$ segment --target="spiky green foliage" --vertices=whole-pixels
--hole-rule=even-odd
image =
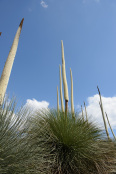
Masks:
[[[81,173],[79,174],[88,173],[86,174],[95,173],[95,174],[100,173],[107,174],[110,169],[113,169],[113,162],[115,155],[114,143],[111,142],[104,139],[104,134],[94,124],[84,121],[79,118],[72,118],[72,114],[68,113],[66,118],[65,113],[61,112],[57,113],[57,111],[43,109],[42,111],[35,114],[29,112],[28,108],[23,108],[17,112],[15,110],[15,103],[13,100],[9,102],[8,99],[0,108],[0,174],[64,174],[70,174]]]
[[[28,152],[29,152],[29,148],[27,144],[27,142],[24,135],[22,133],[24,132],[23,127],[24,125],[26,112],[22,109],[16,113],[15,112],[15,107],[16,103],[15,100],[8,101],[10,100],[6,99],[4,103],[0,106],[0,174],[21,174],[26,172],[26,161],[30,156]]]
[[[69,112],[66,120],[64,113],[60,112],[59,114],[55,111],[48,111],[39,113],[31,120],[30,135],[30,141],[41,149],[40,155],[42,156],[41,160],[37,161],[38,165],[47,168],[47,173],[58,174],[81,174],[85,173],[87,174],[91,174],[95,173],[96,174],[100,173],[105,174],[109,173],[113,169],[112,164],[114,163],[115,155],[114,143],[106,140],[105,139],[103,132],[92,123],[84,121],[80,118],[72,119],[72,116]]]

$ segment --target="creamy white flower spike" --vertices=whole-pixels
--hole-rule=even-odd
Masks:
[[[24,19],[25,18],[23,18],[16,33],[13,43],[8,56],[3,70],[0,80],[0,104],[4,103],[3,102],[3,101],[7,87],[9,80],[9,79],[11,72],[12,68],[16,53],[18,45],[20,35]]]
[[[71,111],[73,115],[74,113],[74,108],[73,95],[73,80],[71,68],[70,67],[70,71],[71,83]]]
[[[105,118],[105,114],[104,113],[102,101],[101,96],[100,90],[99,89],[97,85],[97,87],[98,91],[100,99],[100,100],[99,104],[101,109],[103,120],[106,133],[106,134],[109,140],[109,134],[106,122]]]
[[[86,117],[86,121],[88,121],[87,109],[86,108],[85,102],[84,101],[85,113]]]
[[[116,141],[116,139],[115,135],[111,126],[106,112],[105,113],[106,117],[111,131],[114,138]]]
[[[63,78],[64,92],[64,97],[66,101],[69,101],[68,90],[68,88],[66,76],[65,64],[64,53],[63,41],[61,41],[62,55],[62,74]]]
[[[57,87],[57,111],[59,114],[59,96],[58,89],[58,85]]]
[[[64,105],[63,101],[62,88],[62,83],[61,70],[61,66],[59,65],[60,78],[60,92],[61,104],[61,108],[64,113]]]
[[[82,117],[82,118],[84,122],[84,117],[82,105],[81,105]]]

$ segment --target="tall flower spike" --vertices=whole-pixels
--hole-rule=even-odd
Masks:
[[[81,105],[82,117],[82,118],[84,122],[84,117],[82,105]]]
[[[85,111],[86,117],[86,121],[88,121],[88,117],[86,108],[85,101],[84,103]]]
[[[109,134],[107,127],[107,126],[104,113],[102,101],[101,96],[100,90],[99,89],[97,85],[97,87],[98,91],[100,99],[100,100],[99,104],[101,109],[103,120],[106,133],[106,134],[108,138],[109,139],[110,139]]]
[[[71,68],[70,67],[70,71],[71,83],[71,109],[72,115],[74,118],[74,109],[73,96],[73,80]]]
[[[62,88],[62,83],[61,70],[61,66],[59,65],[60,78],[60,92],[61,104],[62,111],[64,112],[64,105],[63,101]]]
[[[58,89],[58,85],[57,88],[57,111],[59,115],[59,98]]]
[[[68,87],[67,83],[66,76],[65,63],[64,54],[63,41],[61,41],[62,55],[62,71],[63,81],[64,91],[65,105],[65,115],[67,119],[68,105],[69,98],[68,95]]]
[[[62,74],[63,78],[64,92],[64,96],[65,100],[69,101],[68,90],[68,88],[66,76],[65,64],[64,53],[63,41],[61,41],[62,55]]]
[[[115,135],[111,126],[106,112],[105,113],[106,117],[110,128],[113,136],[115,140],[116,140],[116,139]]]
[[[16,33],[13,43],[8,56],[3,70],[0,80],[0,106],[3,102],[3,101],[6,90],[9,80],[9,79],[11,72],[12,68],[16,53],[18,45],[20,35],[24,19],[25,18],[23,18]]]

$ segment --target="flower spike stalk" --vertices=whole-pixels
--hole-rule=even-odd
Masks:
[[[105,113],[106,117],[110,128],[113,136],[116,141],[116,138],[111,126],[106,112]]]
[[[110,138],[109,137],[109,133],[107,127],[106,121],[105,118],[103,107],[101,96],[100,90],[99,89],[97,85],[97,87],[98,91],[100,99],[100,100],[99,104],[101,109],[103,120],[106,133],[106,134],[108,138],[109,140]]]
[[[57,88],[57,110],[59,116],[59,98],[58,89],[58,85]]]
[[[76,117],[74,115],[74,108],[73,95],[73,80],[71,68],[70,69],[71,84],[71,107],[72,117]]]
[[[60,77],[60,93],[61,105],[62,112],[64,112],[64,105],[63,101],[62,88],[62,83],[61,70],[61,66],[59,64]]]
[[[67,117],[68,107],[68,103],[69,99],[68,92],[68,88],[66,76],[65,64],[64,53],[63,41],[61,41],[62,57],[62,73],[63,79],[64,91],[65,105],[65,113]]]
[[[16,53],[18,45],[20,35],[24,19],[25,18],[23,18],[16,33],[13,43],[8,56],[3,70],[0,80],[0,106],[3,102],[3,101],[5,94],[8,83],[12,68]]]
[[[86,121],[88,121],[88,117],[86,108],[85,101],[84,103],[85,111],[86,117]]]
[[[82,117],[82,118],[84,122],[84,117],[82,105],[81,105]]]

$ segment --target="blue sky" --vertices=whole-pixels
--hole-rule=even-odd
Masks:
[[[99,86],[101,93],[104,98],[104,108],[106,103],[107,107],[106,110],[115,129],[116,126],[116,109],[112,110],[116,105],[116,80],[115,76],[116,72],[116,1],[114,0],[39,0],[0,0],[0,30],[2,33],[0,40],[1,49],[0,50],[0,74],[1,74],[17,29],[22,18],[24,17],[24,22],[19,42],[19,44],[10,79],[7,90],[7,94],[14,95],[17,97],[18,103],[20,105],[27,102],[27,100],[31,102],[39,102],[46,101],[50,108],[57,106],[57,84],[59,87],[59,64],[61,64],[61,40],[63,40],[64,46],[66,69],[69,92],[69,99],[70,97],[70,66],[72,70],[74,90],[74,99],[75,109],[77,110],[81,104],[85,101],[90,115],[95,115],[95,118],[101,118],[96,113],[96,105],[97,85]],[[93,106],[92,113],[89,109]],[[69,105],[70,107],[70,100]]]

